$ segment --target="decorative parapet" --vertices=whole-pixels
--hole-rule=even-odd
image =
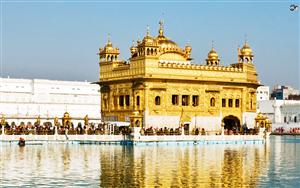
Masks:
[[[114,65],[113,70],[125,70],[130,68],[130,65],[128,64],[119,64],[115,66]]]
[[[158,65],[158,67],[163,68],[183,69],[198,70],[216,71],[236,72],[243,72],[243,70],[242,68],[232,67],[220,66],[216,66],[198,65],[193,64],[175,63],[163,63],[159,62]]]
[[[160,48],[160,52],[159,50],[160,54],[161,54],[169,52],[176,52],[181,54],[185,54],[185,51],[179,48],[172,47],[168,47],[166,48]]]

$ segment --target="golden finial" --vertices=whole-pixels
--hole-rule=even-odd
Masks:
[[[140,37],[140,35],[138,35],[137,44],[139,44],[141,42]]]
[[[108,33],[107,40],[107,44],[110,44],[111,46],[111,38],[110,33]]]
[[[191,47],[190,44],[190,40],[187,40],[186,47]]]
[[[214,40],[212,40],[212,49],[214,49]]]
[[[149,36],[150,36],[150,28],[148,24],[147,27],[147,31],[146,35]]]
[[[159,36],[163,36],[164,34],[164,30],[163,25],[164,23],[162,19],[159,21],[160,28],[159,31]]]
[[[247,34],[244,35],[245,44],[247,44]]]

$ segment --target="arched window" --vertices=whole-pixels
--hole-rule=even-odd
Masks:
[[[150,49],[148,47],[147,51],[147,55],[150,55]]]
[[[229,107],[233,107],[233,99],[229,99],[228,101],[228,105]]]
[[[213,107],[215,106],[215,98],[213,96],[210,100],[210,106]]]
[[[297,122],[297,117],[295,115],[294,120],[294,122]]]
[[[139,106],[140,104],[140,96],[137,96],[136,99],[136,105]]]
[[[160,96],[156,96],[155,99],[155,105],[160,105]]]
[[[140,125],[140,121],[138,120],[136,120],[135,125],[137,127],[141,126]]]
[[[240,102],[239,99],[236,99],[235,102],[235,107],[239,108],[238,107],[240,106]]]

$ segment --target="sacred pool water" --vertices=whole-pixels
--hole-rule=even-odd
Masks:
[[[271,136],[269,142],[265,144],[233,145],[224,145],[212,144],[204,145],[182,144],[138,146],[104,145],[55,144],[29,145],[19,148],[16,143],[10,144],[0,144],[0,187],[20,186],[25,187],[75,187],[79,186],[100,187],[168,187],[172,186],[187,187],[238,187],[242,186],[259,187],[298,187],[300,180],[300,137],[294,136]]]

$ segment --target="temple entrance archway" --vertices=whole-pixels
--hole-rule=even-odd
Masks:
[[[240,130],[240,121],[236,116],[230,115],[223,118],[224,128],[224,129],[231,130]]]

